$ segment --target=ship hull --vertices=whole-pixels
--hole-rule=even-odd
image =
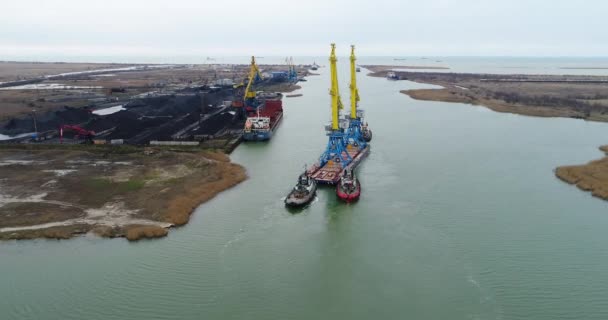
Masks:
[[[283,116],[282,102],[279,100],[274,100],[272,101],[266,101],[264,106],[259,114],[261,116],[270,118],[270,127],[265,130],[259,130],[243,131],[243,140],[248,141],[265,141],[270,140],[273,136],[274,132],[277,128]]]

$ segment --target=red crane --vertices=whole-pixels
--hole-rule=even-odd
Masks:
[[[84,129],[82,127],[75,125],[63,125],[59,127],[60,135],[60,143],[64,142],[63,141],[63,134],[64,130],[70,130],[75,132],[75,137],[78,138],[83,138],[91,143],[94,136],[95,136],[95,132]]]

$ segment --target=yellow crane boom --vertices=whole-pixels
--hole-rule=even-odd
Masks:
[[[255,91],[250,91],[256,75],[262,78],[260,71],[255,61],[255,57],[253,55],[251,58],[251,66],[248,78],[248,83],[246,88],[245,91],[244,100],[249,99],[257,97]]]
[[[354,51],[356,46],[352,45],[351,44],[350,67],[351,80],[350,87],[350,92],[351,114],[351,119],[357,119],[357,108],[359,100],[360,100],[356,81],[356,59]]]
[[[331,97],[332,119],[332,130],[339,130],[339,110],[343,108],[339,93],[338,79],[337,72],[337,68],[336,64],[337,60],[335,53],[335,45],[333,42],[331,45],[331,52],[329,60],[330,61],[331,83],[330,93]]]

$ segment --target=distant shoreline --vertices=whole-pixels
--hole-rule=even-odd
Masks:
[[[561,67],[558,69],[571,70],[608,70],[608,67]]]
[[[581,119],[592,121],[608,122],[608,76],[576,76],[554,75],[521,75],[515,74],[505,75],[466,73],[448,73],[426,72],[392,71],[392,66],[363,66],[371,71],[370,76],[377,77],[385,77],[390,72],[394,72],[399,79],[442,86],[440,89],[424,89],[404,90],[400,92],[418,100],[463,103],[484,106],[494,111],[541,117],[561,117]]]
[[[383,66],[385,65],[376,67],[380,67],[378,70],[385,70],[402,69],[421,70],[448,70],[451,68],[444,66],[424,66],[402,65],[390,65]],[[372,68],[376,69],[377,68],[374,66],[365,66],[365,68]]]

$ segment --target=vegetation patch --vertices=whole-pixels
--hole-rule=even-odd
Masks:
[[[130,240],[161,237],[167,234],[167,227],[186,224],[194,209],[220,192],[237,184],[246,178],[245,170],[241,166],[231,163],[229,157],[220,152],[197,149],[139,148],[119,148],[115,150],[100,148],[67,147],[59,146],[55,149],[47,146],[36,147],[0,148],[0,162],[8,163],[0,168],[0,239],[29,239],[45,237],[57,239],[67,238],[79,234],[91,232],[103,237],[125,237]],[[56,175],[51,172],[70,168],[70,174]]]
[[[591,192],[593,196],[606,200],[608,200],[608,146],[604,146],[600,148],[607,156],[599,160],[592,161],[584,165],[565,166],[559,167],[555,170],[556,176],[565,182],[576,185],[580,190]]]

